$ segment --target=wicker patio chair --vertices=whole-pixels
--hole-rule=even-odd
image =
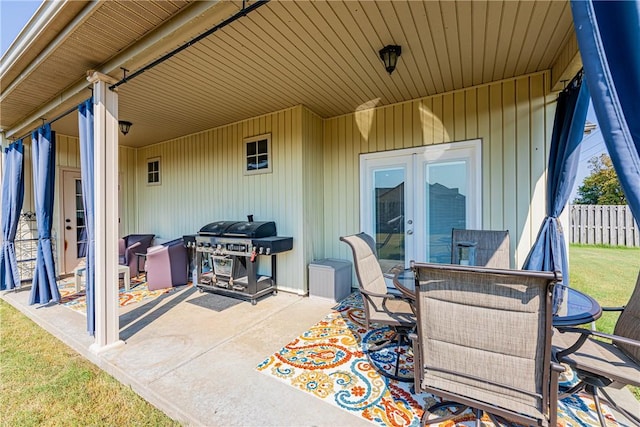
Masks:
[[[348,244],[352,250],[356,274],[359,285],[359,290],[362,296],[367,329],[371,329],[371,324],[376,324],[389,326],[393,329],[394,333],[390,338],[373,344],[368,347],[367,352],[373,353],[395,344],[399,347],[409,345],[408,334],[415,326],[416,320],[414,312],[410,303],[400,295],[389,293],[387,289],[387,283],[374,252],[375,246],[371,247],[372,238],[363,232],[355,235],[340,237],[340,240]],[[401,381],[409,381],[413,379],[398,376],[399,362],[399,357],[397,357],[393,375],[385,371],[380,371],[381,374],[393,379]]]
[[[415,390],[428,392],[441,398],[442,402],[426,409],[422,419],[422,425],[448,420],[470,408],[474,409],[479,420],[484,411],[496,423],[507,420],[527,425],[556,426],[558,377],[564,368],[551,360],[552,315],[551,310],[552,288],[559,279],[559,273],[513,270],[506,270],[454,265],[411,263],[416,279],[418,333],[411,335],[421,368],[416,376]],[[454,408],[448,415],[431,418],[434,412]]]
[[[633,414],[618,405],[605,390],[609,386],[620,388],[625,385],[632,385],[640,387],[640,273],[634,290],[626,307],[610,308],[603,307],[603,311],[622,311],[615,326],[613,335],[586,329],[565,327],[557,328],[561,333],[554,334],[553,341],[554,347],[560,351],[556,355],[558,360],[571,366],[576,372],[580,381],[575,386],[563,393],[561,397],[584,390],[593,396],[599,420],[602,426],[607,426],[601,409],[600,400],[604,401],[626,416],[630,422],[640,426],[639,414]]]
[[[510,267],[510,250],[509,231],[486,230],[452,229],[452,241],[451,264],[460,264],[459,253],[457,249],[459,244],[464,245],[472,245],[475,250],[475,262],[471,265],[509,269]]]

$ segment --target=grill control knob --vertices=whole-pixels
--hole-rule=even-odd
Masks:
[[[259,250],[259,254],[263,254],[264,252],[264,247],[260,247]]]
[[[266,253],[268,256],[271,252],[271,248],[266,248]]]

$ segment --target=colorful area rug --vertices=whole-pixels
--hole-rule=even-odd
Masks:
[[[332,312],[309,330],[258,365],[258,370],[305,392],[310,393],[324,401],[381,426],[419,426],[423,409],[439,402],[435,397],[427,393],[416,394],[411,392],[413,383],[395,381],[379,374],[378,369],[391,370],[395,363],[396,352],[392,349],[375,360],[370,359],[365,352],[368,345],[392,333],[386,326],[369,330],[365,327],[365,317],[360,294],[354,293],[337,305]],[[586,395],[566,397],[559,404],[558,425],[567,427],[580,426],[599,426],[594,404]],[[411,375],[413,368],[413,356],[409,347],[406,351],[400,353],[400,376]],[[475,417],[470,410],[450,421],[441,423],[440,426],[475,425]],[[563,377],[563,386],[577,381],[574,377]],[[611,414],[607,413],[607,419],[612,426],[618,425]],[[493,424],[485,414],[482,420],[487,426]]]
[[[146,283],[143,279],[133,278],[131,280],[130,290],[126,291],[123,286],[119,288],[119,305],[123,307],[131,304],[153,299],[161,295],[172,291],[174,288],[149,291],[147,287]],[[78,292],[76,292],[74,278],[71,277],[58,282],[58,287],[61,294],[61,304],[69,308],[82,313],[86,315],[86,295],[84,287]]]

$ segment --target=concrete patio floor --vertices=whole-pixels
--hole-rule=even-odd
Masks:
[[[178,290],[155,299],[120,308],[120,337],[127,344],[96,355],[88,350],[94,339],[86,333],[86,316],[61,305],[42,306],[28,306],[29,286],[15,292],[3,292],[2,298],[49,332],[104,370],[172,418],[186,425],[207,426],[355,426],[372,424],[259,372],[255,369],[259,363],[323,318],[335,304],[330,301],[309,298],[281,292],[274,296],[263,297],[255,306],[243,301],[220,312],[186,302],[203,294],[193,287]]]
[[[85,332],[86,320],[84,315],[61,305],[42,306],[28,306],[29,286],[17,291],[3,292],[1,297],[42,327],[144,398],[172,418],[186,425],[201,426],[348,426],[372,425],[364,420],[272,378],[255,370],[258,364],[322,319],[336,304],[327,300],[308,298],[282,292],[262,298],[255,306],[243,301],[219,312],[187,302],[204,294],[191,286],[163,295],[155,299],[120,308],[120,337],[127,344],[96,355],[88,350],[94,339]],[[640,405],[626,389],[612,391],[626,409],[640,412]]]

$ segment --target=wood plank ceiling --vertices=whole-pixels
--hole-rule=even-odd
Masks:
[[[191,3],[185,0],[172,0],[170,1],[143,1],[139,2],[127,1],[123,2],[111,1],[101,2],[66,38],[55,50],[47,54],[46,47],[39,47],[46,57],[38,67],[27,66],[19,76],[11,70],[3,75],[0,84],[2,91],[0,98],[0,128],[8,128],[45,102],[54,98],[63,90],[79,80],[84,78],[87,70],[96,68],[133,43],[138,40]],[[62,32],[70,20],[66,20],[61,26],[55,25],[57,31]],[[85,8],[93,7],[90,3],[86,2]],[[74,12],[81,13],[83,8],[78,8]],[[33,60],[33,52],[27,52]],[[73,2],[73,6],[77,8],[78,2]],[[85,99],[91,93],[87,92]]]
[[[360,105],[384,105],[463,88],[551,68],[561,49],[573,34],[569,4],[565,1],[398,1],[272,1],[131,81],[119,87],[120,117],[134,123],[129,136],[120,139],[123,145],[142,146],[300,104],[305,105],[322,117],[332,117],[355,111]],[[126,34],[122,39],[112,35],[115,23],[99,21],[105,19],[101,13],[94,18],[100,22],[86,22],[86,33],[98,32],[104,46],[90,46],[81,50],[77,45],[59,53],[52,71],[63,75],[67,70],[61,64],[73,63],[68,70],[88,69],[96,60],[92,52],[113,49],[137,38],[147,26],[162,19],[162,14],[145,15],[144,28],[137,27],[141,14],[119,24],[117,34]],[[402,45],[402,53],[396,71],[391,75],[387,74],[378,56],[379,49],[388,44]],[[56,90],[45,84],[41,87],[35,83],[24,91]],[[139,2],[122,2],[128,5]]]

